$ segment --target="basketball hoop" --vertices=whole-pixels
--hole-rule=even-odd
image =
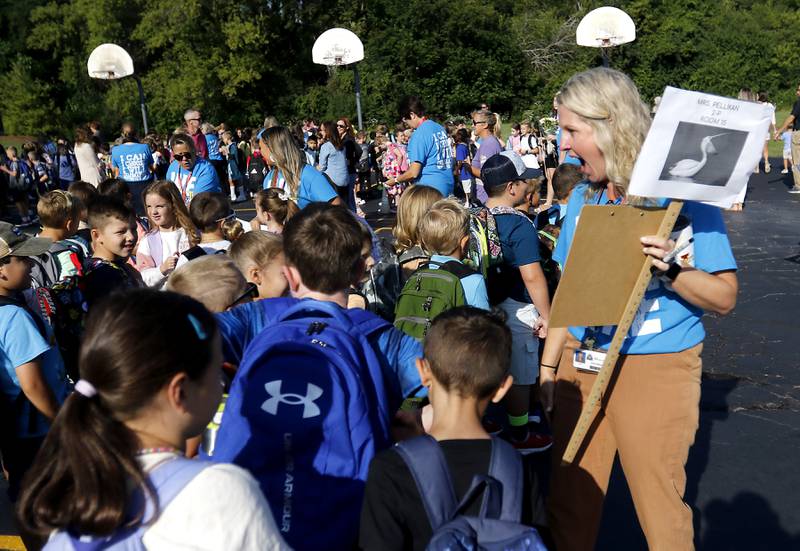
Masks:
[[[353,65],[355,86],[356,102],[359,130],[363,127],[360,96],[360,79],[358,69],[355,64],[364,59],[364,49],[363,44],[356,34],[346,29],[340,28],[334,28],[326,31],[318,37],[312,48],[312,59],[314,63],[324,65],[328,68],[329,75],[334,74],[338,66]]]
[[[145,134],[149,133],[143,88],[140,79],[134,73],[134,67],[132,58],[126,50],[116,44],[106,43],[95,48],[91,53],[87,62],[88,75],[92,78],[106,80],[115,80],[131,76],[136,80],[137,84]]]
[[[576,43],[581,46],[602,48],[604,66],[608,66],[607,49],[616,46],[634,41],[636,37],[635,24],[628,14],[618,8],[606,6],[593,10],[583,17],[576,30]]]

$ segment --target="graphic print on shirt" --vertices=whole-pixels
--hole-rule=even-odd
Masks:
[[[452,166],[452,153],[447,134],[441,131],[434,134],[433,137],[434,144],[436,148],[436,158],[437,168],[445,170],[449,170]]]

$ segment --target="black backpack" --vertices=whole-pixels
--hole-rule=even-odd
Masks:
[[[267,172],[266,164],[262,156],[253,154],[250,158],[247,169],[247,187],[252,192],[256,192],[262,189]]]

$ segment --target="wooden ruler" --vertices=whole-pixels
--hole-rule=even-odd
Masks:
[[[563,456],[563,461],[567,463],[573,462],[591,426],[600,407],[601,400],[607,388],[619,357],[619,353],[652,277],[650,257],[645,257],[642,267],[629,297],[609,348],[603,365],[597,375],[589,395],[584,405],[580,416]],[[683,206],[683,201],[672,201],[667,208],[657,234],[659,238],[668,239],[671,233]]]

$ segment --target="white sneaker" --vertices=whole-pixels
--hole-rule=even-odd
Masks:
[[[771,164],[769,163],[765,163],[764,170],[765,173],[770,173],[771,169]]]
[[[788,189],[788,193],[796,194],[800,194],[800,188],[793,188],[789,190]]]
[[[784,169],[780,172],[783,174],[787,174],[789,173],[788,169]]]

